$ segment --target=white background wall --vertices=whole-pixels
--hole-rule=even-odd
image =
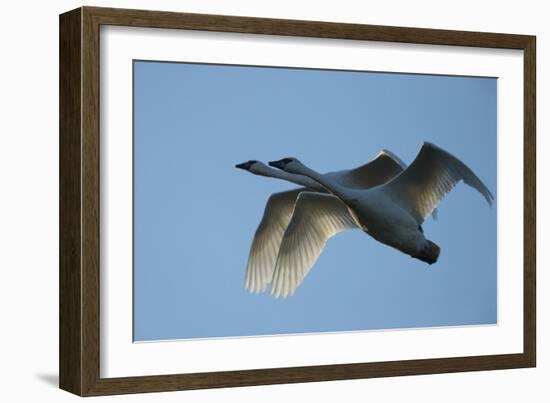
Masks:
[[[57,389],[58,341],[58,30],[58,14],[81,5],[80,1],[60,0],[53,2],[10,1],[2,4],[0,80],[0,190],[0,267],[5,278],[0,283],[0,358],[1,400],[6,402],[27,401],[54,402],[77,401],[76,397]],[[228,0],[221,2],[210,0],[127,0],[123,1],[92,1],[86,4],[91,5],[328,21],[533,34],[537,35],[538,148],[538,368],[531,369],[286,385],[109,397],[101,401],[191,401],[195,402],[228,401],[249,402],[261,400],[265,402],[306,400],[331,401],[344,398],[348,401],[394,401],[401,400],[431,402],[525,401],[540,402],[549,400],[550,353],[547,344],[550,328],[550,317],[546,308],[550,301],[550,284],[545,269],[549,264],[548,240],[549,214],[540,208],[550,202],[548,184],[545,173],[550,169],[549,153],[550,141],[543,135],[549,128],[548,76],[544,72],[550,70],[550,27],[543,1],[409,1],[372,1]]]

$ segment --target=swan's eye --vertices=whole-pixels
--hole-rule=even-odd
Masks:
[[[292,158],[285,158],[280,161],[280,162],[286,165],[287,164],[288,164],[294,161],[294,159]]]

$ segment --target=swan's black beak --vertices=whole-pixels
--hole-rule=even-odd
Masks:
[[[285,160],[287,159],[281,159],[283,160],[274,161],[270,161],[268,164],[273,167],[275,167],[279,169],[283,170],[286,165],[287,162]]]
[[[248,162],[239,163],[241,164],[236,164],[235,167],[238,168],[245,170],[249,170],[252,164],[250,161],[246,161]]]

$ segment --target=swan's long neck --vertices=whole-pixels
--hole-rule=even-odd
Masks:
[[[343,201],[347,200],[348,193],[345,187],[341,186],[340,184],[333,180],[301,164],[299,174],[309,178],[320,184],[324,188],[339,198]]]
[[[279,179],[287,181],[321,192],[327,192],[319,183],[312,179],[306,176],[296,174],[292,174],[284,171],[272,168],[265,166],[257,173],[260,175]]]

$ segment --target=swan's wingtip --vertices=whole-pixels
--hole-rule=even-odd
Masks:
[[[276,289],[272,288],[270,292],[270,295],[274,298],[278,300],[285,300],[288,295],[288,293],[286,293],[283,291],[279,289]]]
[[[262,286],[264,287],[258,286],[253,286],[249,284],[246,284],[244,288],[245,288],[245,290],[251,294],[258,294],[264,292],[266,289],[266,285]]]
[[[491,208],[493,207],[494,197],[490,191],[489,190],[488,195],[485,196],[486,200]]]

